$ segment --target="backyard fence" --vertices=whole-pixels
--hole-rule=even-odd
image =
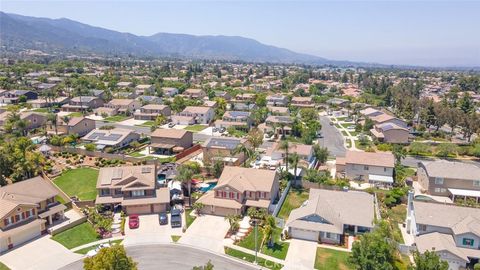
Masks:
[[[277,203],[275,208],[273,212],[273,216],[276,218],[285,200],[291,186],[291,182],[289,181],[287,184],[285,189],[281,195],[281,196],[278,202]]]

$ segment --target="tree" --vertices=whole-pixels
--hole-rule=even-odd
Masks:
[[[102,248],[95,256],[86,258],[84,260],[84,269],[87,270],[109,269],[114,270],[137,270],[137,263],[133,261],[133,259],[127,255],[123,245],[118,244],[107,248]]]
[[[421,254],[417,251],[416,250],[413,254],[414,260],[414,264],[411,264],[408,269],[411,270],[448,270],[449,268],[448,262],[441,260],[439,256],[433,251],[428,251],[428,250]]]
[[[235,155],[242,153],[243,153],[244,157],[243,163],[243,167],[246,167],[246,164],[249,159],[253,156],[253,151],[247,146],[244,144],[240,143],[233,149],[232,153]]]
[[[254,151],[263,143],[263,139],[264,135],[263,133],[260,129],[256,128],[252,128],[247,135],[246,139],[248,143],[252,146]]]
[[[192,206],[192,207],[195,211],[198,216],[202,215],[201,214],[201,210],[202,211],[205,205],[204,204],[199,202],[195,202]]]
[[[437,146],[437,156],[443,157],[447,157],[452,155],[456,155],[458,147],[455,144],[451,143],[442,143]]]
[[[263,236],[262,241],[260,245],[260,250],[261,250],[265,242],[268,242],[268,246],[272,245],[274,233],[277,228],[276,222],[275,218],[271,215],[267,215],[266,217],[265,215],[264,221],[262,225],[262,232]]]
[[[284,159],[286,166],[287,173],[288,171],[289,165],[288,167],[289,148],[290,146],[288,141],[284,140],[282,140],[278,148],[280,149],[278,150],[283,150],[285,151],[285,155]]]
[[[429,153],[431,152],[430,146],[427,144],[419,142],[412,142],[409,148],[409,152],[414,155]]]
[[[212,264],[210,260],[209,260],[206,265],[202,266],[196,266],[191,269],[193,270],[212,270],[214,269],[214,265]]]
[[[177,174],[175,178],[177,180],[187,185],[189,200],[189,205],[193,205],[191,203],[191,183],[193,175],[194,174],[190,167],[189,167],[185,165],[182,165],[177,168]]]
[[[393,148],[392,150],[395,160],[396,165],[401,164],[401,162],[406,156],[406,152],[404,148],[400,145],[396,144],[392,146],[394,147]]]
[[[329,152],[328,148],[324,147],[322,147],[318,144],[315,144],[313,147],[314,155],[318,162],[320,162],[320,164],[323,164],[328,160]]]
[[[50,114],[47,114],[47,121],[51,123],[50,124],[54,126],[55,131],[55,135],[58,135],[57,124],[57,119],[58,119],[56,114],[52,113],[48,113]]]
[[[289,157],[291,165],[294,167],[294,178],[293,178],[296,182],[297,178],[297,174],[298,164],[300,160],[300,159],[299,155],[295,152]]]
[[[225,220],[227,220],[229,222],[230,228],[229,230],[232,234],[236,232],[239,228],[239,222],[241,218],[239,215],[230,214],[226,216],[225,215]]]

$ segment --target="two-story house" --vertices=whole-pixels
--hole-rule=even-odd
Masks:
[[[273,94],[275,95],[271,95],[267,96],[267,105],[269,106],[278,107],[276,106],[284,107],[288,106],[289,101],[287,96],[279,94]]]
[[[177,88],[169,87],[163,87],[162,90],[163,95],[167,97],[172,97],[178,94],[178,92],[179,92]]]
[[[234,151],[239,144],[245,144],[247,140],[243,139],[230,137],[209,137],[202,146],[203,152],[203,159],[204,163],[213,164],[213,161],[220,160],[226,165],[239,166],[245,159],[244,153],[240,153],[234,154]]]
[[[210,107],[194,106],[187,106],[183,111],[172,116],[172,122],[178,124],[186,124],[184,125],[193,124],[209,124],[214,119],[215,113],[214,109]]]
[[[476,164],[443,160],[438,160],[434,161],[423,161],[418,164],[417,177],[418,175],[418,182],[427,194],[439,196],[449,196],[453,201],[458,200],[465,200],[469,198],[473,198],[478,202],[480,198],[480,167]]]
[[[19,114],[19,118],[24,121],[25,121],[26,125],[24,129],[27,131],[34,129],[39,128],[45,125],[47,118],[45,114],[34,112],[20,112]],[[7,121],[11,114],[11,112],[7,111],[0,113],[0,128],[3,129],[3,127],[6,121]]]
[[[309,197],[306,203],[296,209],[292,210],[286,223],[286,227],[289,233],[292,238],[314,241],[331,244],[343,244],[345,239],[345,234],[354,235],[370,231],[374,227],[375,213],[374,196],[368,193],[359,191],[342,191],[319,189],[312,189],[309,192]]]
[[[394,123],[387,122],[382,124],[376,124],[370,131],[374,138],[381,142],[394,143],[409,143],[409,131],[407,128],[398,125]]]
[[[291,127],[293,123],[293,119],[288,115],[283,116],[282,114],[281,116],[275,115],[271,115],[266,118],[265,123],[261,124],[257,127],[265,133],[272,132],[276,133],[275,134],[283,136],[291,134],[292,129],[291,128]]]
[[[155,88],[153,85],[147,84],[140,84],[135,87],[135,93],[137,96],[144,95],[150,95],[154,93],[155,92]]]
[[[279,197],[279,176],[275,171],[250,168],[236,167],[226,166],[221,175],[216,186],[211,190],[207,192],[197,201],[204,205],[202,213],[224,216],[231,214],[240,215],[244,213],[247,208],[251,207],[267,209],[267,211],[271,210],[271,205]]]
[[[158,187],[156,169],[154,165],[144,165],[140,166],[129,166],[100,168],[96,186],[98,194],[95,201],[95,205],[101,205],[109,207],[113,209],[118,206],[122,207],[123,211],[127,214],[147,214],[165,212],[169,209],[170,197],[170,193],[168,187]]]
[[[186,149],[192,147],[193,143],[193,132],[182,129],[156,129],[151,135],[151,142],[148,148],[150,153],[164,155],[170,155],[181,152]]]
[[[337,157],[336,162],[336,171],[349,180],[366,181],[373,184],[384,185],[389,185],[393,184],[393,175],[395,164],[393,153],[387,152],[379,152],[377,153],[373,152],[347,151],[345,158]]]
[[[171,114],[171,108],[165,105],[153,104],[148,104],[141,107],[140,109],[141,110],[134,113],[134,119],[139,120],[146,120],[153,121],[160,115],[161,115],[168,119]]]
[[[246,111],[226,111],[223,116],[221,120],[219,120],[215,121],[215,127],[220,128],[225,127],[223,128],[233,127],[237,129],[247,131],[252,127],[253,123],[252,119],[251,118],[251,113]]]
[[[104,101],[100,98],[95,96],[77,96],[79,97],[74,97],[70,99],[69,103],[67,104],[62,105],[61,109],[62,111],[71,112],[76,112],[92,110],[103,106],[104,105]]]
[[[82,116],[80,117],[74,117],[70,118],[67,123],[62,117],[57,117],[56,125],[49,123],[46,126],[47,133],[51,134],[62,135],[69,135],[76,134],[79,136],[84,136],[95,128],[95,121],[91,119]]]
[[[131,113],[135,112],[135,110],[140,108],[141,107],[141,103],[137,100],[133,99],[112,99],[111,101],[106,104],[105,103],[105,107],[115,109],[119,111],[117,112],[128,114],[126,113]]]
[[[47,227],[53,224],[57,220],[62,220],[64,217],[64,211],[66,207],[55,200],[59,192],[51,183],[39,176],[25,180],[12,184],[0,187],[0,252],[16,247],[41,235],[47,232]]]
[[[201,89],[186,89],[182,94],[185,98],[192,99],[203,99],[206,95],[205,91],[204,91]]]
[[[32,91],[28,90],[12,90],[5,92],[0,98],[0,103],[11,104],[15,104],[19,103],[22,99],[25,99],[25,101],[37,99],[38,98],[38,94]]]
[[[304,108],[311,108],[315,107],[315,105],[311,97],[292,97],[291,102],[291,106],[295,107]]]

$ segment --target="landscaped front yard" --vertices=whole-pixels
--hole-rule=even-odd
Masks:
[[[194,209],[189,209],[185,211],[185,215],[187,228],[193,223],[196,218],[196,216],[192,216],[191,213],[193,210]]]
[[[280,236],[283,228],[277,228],[274,232],[274,238],[275,240],[273,245],[271,248],[267,246],[267,243],[264,243],[263,247],[258,251],[266,255],[281,259],[285,259],[290,243],[281,241]],[[237,244],[240,246],[251,250],[255,250],[255,234],[253,229],[242,241]],[[259,227],[257,234],[257,244],[259,248],[260,246],[263,235]]]
[[[255,260],[255,256],[238,250],[226,247],[225,248],[225,254],[253,263]],[[262,258],[258,257],[257,260],[259,266],[262,266],[271,269],[277,270],[282,269],[283,265],[266,260]]]
[[[93,245],[88,247],[75,251],[75,253],[82,254],[86,254],[91,250],[93,250],[99,246],[100,245]],[[119,240],[114,240],[109,242],[109,244],[113,246],[114,245],[119,244],[124,240],[122,239],[117,239]]]
[[[98,170],[93,169],[89,168],[76,168],[78,169],[69,170],[65,172],[60,176],[54,179],[54,183],[61,189],[70,197],[77,196],[81,200],[94,200],[97,194],[96,185],[97,180],[98,176]]]
[[[286,220],[292,210],[297,208],[301,206],[303,202],[304,202],[308,199],[308,195],[309,195],[307,190],[291,188],[279,212],[278,217]]]
[[[58,234],[52,237],[52,239],[58,242],[64,246],[68,249],[70,249],[86,244],[99,240],[100,240],[97,234],[91,224],[87,222],[85,222]]]
[[[184,128],[186,130],[194,132],[198,132],[203,130],[208,127],[204,125],[200,125],[196,124],[198,125],[191,125]]]
[[[0,262],[0,270],[9,270],[11,269],[7,267],[7,266]]]
[[[315,269],[324,270],[337,269],[342,270],[346,270],[353,269],[353,266],[348,262],[349,254],[348,252],[339,251],[330,249],[322,248],[317,248],[315,263]]]
[[[114,115],[116,116],[112,116],[104,118],[104,121],[113,122],[119,122],[127,119],[130,117],[123,115]]]

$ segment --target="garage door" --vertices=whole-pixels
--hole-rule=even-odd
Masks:
[[[14,247],[24,243],[33,239],[41,235],[41,226],[34,226],[30,228],[20,232],[12,236],[12,242]]]
[[[295,228],[291,228],[291,235],[293,238],[307,240],[314,241],[318,241],[319,236],[319,232],[317,231],[304,230]]]
[[[206,206],[204,209],[207,211],[203,213],[213,214],[211,215],[226,216],[231,214],[233,215],[240,214],[240,210],[236,211],[237,210],[232,208],[216,207]]]
[[[141,205],[137,206],[127,206],[126,211],[126,213],[130,215],[131,214],[148,214],[152,213],[151,209],[151,205]]]

